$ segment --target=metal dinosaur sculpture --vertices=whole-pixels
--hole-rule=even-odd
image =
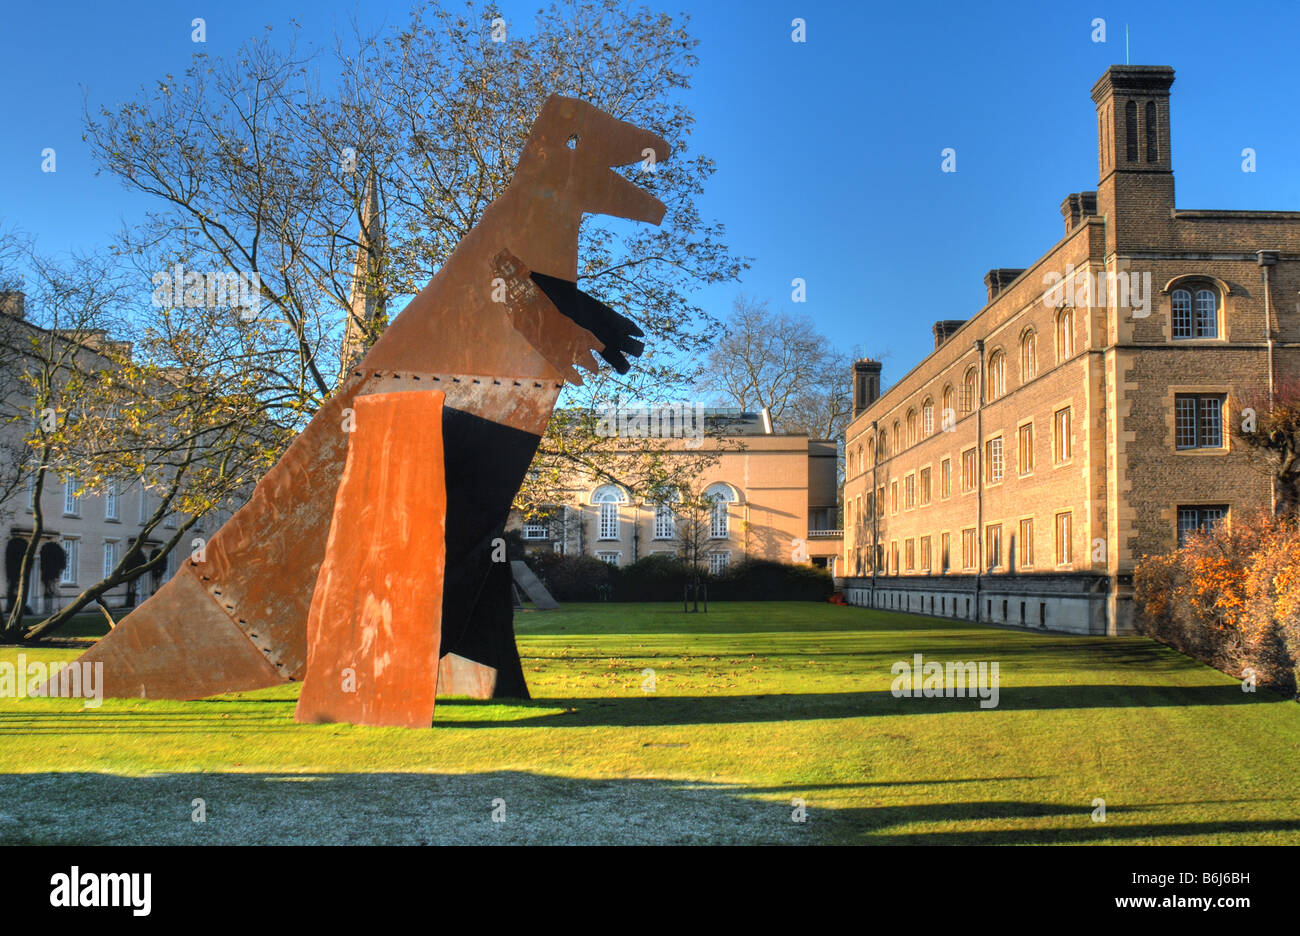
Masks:
[[[552,95],[534,123],[512,180],[422,291],[402,311],[253,491],[250,500],[206,544],[203,561],[186,560],[166,585],[84,654],[81,662],[102,662],[107,696],[191,699],[306,679],[298,719],[429,725],[438,668],[446,674],[477,667],[495,670],[495,694],[527,695],[509,614],[507,562],[492,562],[492,549],[566,380],[582,383],[575,365],[595,371],[592,349],[622,373],[642,350],[637,325],[575,288],[580,218],[588,212],[659,224],[666,207],[613,169],[670,153],[666,141],[579,100]],[[352,671],[351,700],[329,687],[335,669]],[[376,702],[375,679],[391,682],[382,705]]]

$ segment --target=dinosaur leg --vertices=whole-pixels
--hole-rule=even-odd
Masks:
[[[512,577],[509,562],[491,562],[468,625],[458,642],[443,647],[446,682],[440,681],[440,692],[449,695],[466,695],[476,698],[530,698],[518,652],[513,623]]]
[[[446,535],[447,568],[442,611],[442,651],[444,655],[478,642],[475,635],[492,616],[485,611],[476,620],[476,611],[494,566],[501,566],[509,576],[503,541],[498,544],[508,511],[540,441],[540,436],[448,407],[443,411],[443,431],[448,499]],[[469,658],[489,666],[496,666],[495,655],[493,660]],[[494,553],[502,561],[493,563]]]
[[[445,489],[441,426],[444,395],[437,390],[367,395],[356,400],[356,422],[335,504],[328,540],[307,623],[307,670],[294,718],[300,723],[348,721],[355,724],[429,727],[434,713],[443,594]]]

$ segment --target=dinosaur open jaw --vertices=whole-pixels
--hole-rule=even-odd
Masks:
[[[657,225],[661,222],[666,212],[666,206],[658,199],[611,168],[608,173],[611,188],[609,205],[596,209],[599,213]]]

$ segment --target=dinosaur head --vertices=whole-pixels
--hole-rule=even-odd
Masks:
[[[617,167],[648,161],[656,163],[669,157],[670,147],[661,137],[613,117],[579,99],[553,95],[547,101],[534,124],[514,177],[532,186],[533,190],[554,199],[570,213],[595,213],[658,224],[666,211],[663,203],[613,170]]]

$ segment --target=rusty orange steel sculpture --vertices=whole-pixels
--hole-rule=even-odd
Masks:
[[[250,500],[207,542],[203,561],[186,560],[171,579],[81,658],[102,663],[107,696],[187,699],[305,680],[296,715],[299,721],[340,720],[366,724],[430,725],[439,672],[482,694],[527,694],[509,619],[508,562],[492,562],[493,547],[565,381],[582,382],[575,365],[595,370],[592,349],[622,373],[642,349],[634,323],[576,289],[579,221],[588,212],[659,224],[665,205],[615,172],[613,168],[669,155],[664,140],[575,99],[551,96],[536,119],[511,182],[427,285],[403,310],[254,490]]]

